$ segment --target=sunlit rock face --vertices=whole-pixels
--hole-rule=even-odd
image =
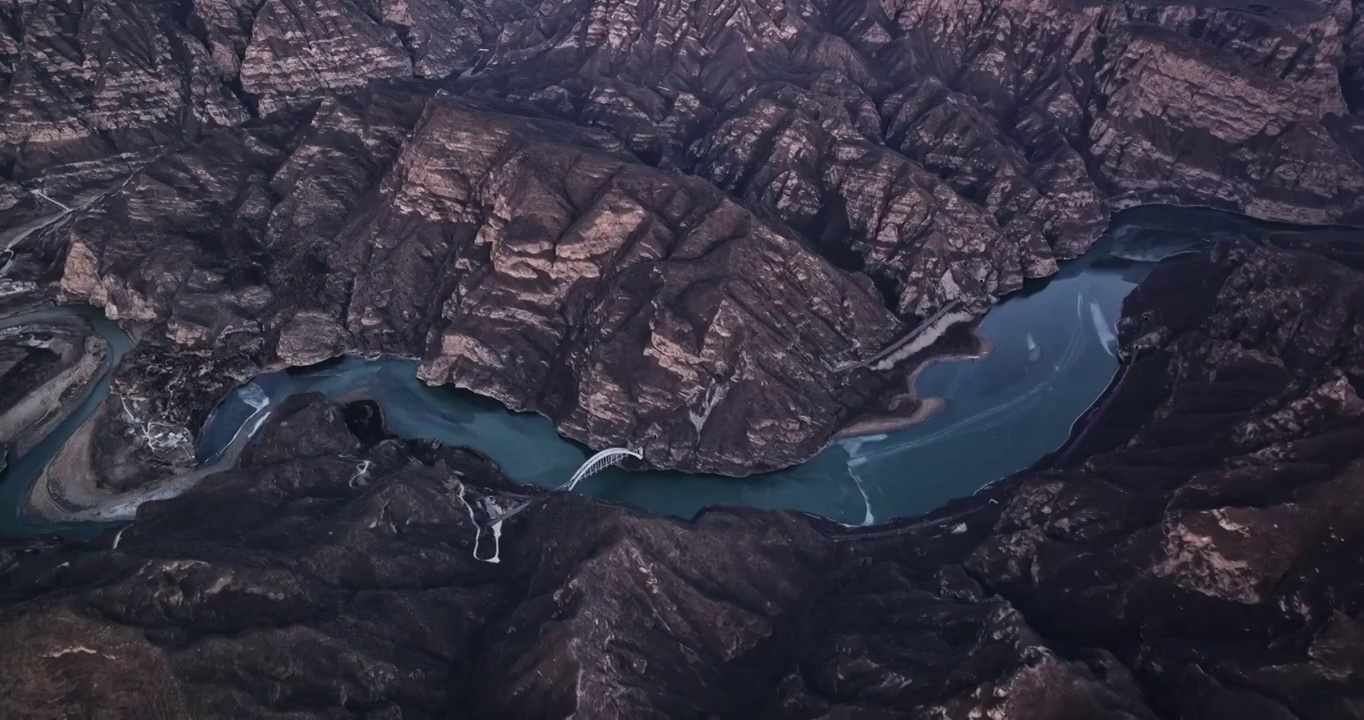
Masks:
[[[552,417],[564,433],[594,445],[642,445],[660,466],[741,474],[807,459],[855,417],[878,415],[870,400],[903,378],[844,378],[828,371],[828,357],[868,357],[912,322],[958,299],[974,314],[1089,247],[1114,209],[1151,201],[1211,205],[1276,220],[1347,223],[1362,218],[1361,34],[1352,4],[1305,2],[1280,7],[883,0],[829,7],[800,0],[527,2],[200,0],[189,2],[18,3],[0,11],[0,203],[25,204],[0,222],[5,238],[36,212],[70,212],[23,239],[23,281],[58,282],[68,298],[90,300],[164,344],[235,367],[309,364],[349,351],[420,356],[428,380],[462,385]],[[202,413],[151,401],[174,426]]]
[[[1266,246],[1225,248],[1164,263],[1130,298],[1121,325],[1122,376],[1061,451],[1029,470],[926,516],[855,530],[794,513],[716,509],[688,523],[570,495],[552,495],[502,525],[488,519],[539,490],[516,486],[476,453],[387,437],[373,407],[337,406],[311,395],[287,399],[236,469],[211,477],[177,499],[143,505],[135,523],[106,531],[91,548],[16,547],[0,552],[2,706],[14,716],[78,715],[93,707],[155,717],[255,716],[682,717],[1002,717],[1044,720],[1228,717],[1349,718],[1358,700],[1364,528],[1363,274],[1358,232],[1309,246],[1293,236],[1268,236]]]
[[[1298,222],[1359,222],[1364,198],[1364,34],[1353,2],[1274,6],[881,0],[829,6],[794,0],[516,2],[242,0],[23,2],[0,5],[0,213],[6,285],[96,304],[139,336],[77,458],[105,490],[124,491],[193,463],[193,436],[224,391],[258,372],[353,353],[414,355],[428,381],[461,385],[552,418],[563,432],[593,445],[637,445],[658,466],[740,474],[797,463],[904,386],[902,375],[832,372],[830,360],[871,356],[914,321],[957,299],[973,313],[1088,247],[1113,209],[1147,201],[1204,204]],[[0,549],[0,716],[261,717],[982,717],[1045,718],[1352,717],[1360,705],[1364,419],[1364,261],[1357,232],[1309,246],[1291,235],[1167,263],[1131,298],[1119,333],[1124,372],[1063,449],[1034,468],[931,515],[855,532],[801,515],[717,510],[690,524],[560,495],[494,529],[486,518],[526,496],[476,453],[396,440],[315,397],[290,401],[236,467],[108,532],[92,547]],[[99,349],[71,327],[2,353],[9,368],[77,390]],[[12,441],[48,421],[3,398]]]
[[[1266,217],[1321,222],[1359,213],[1358,190],[1337,196],[1337,187],[1360,188],[1355,117],[1348,113],[1337,71],[1347,54],[1351,11],[1342,5],[1301,5],[1275,18],[1227,9],[1067,4],[1044,2],[868,3],[830,11],[808,4],[723,3],[718,22],[712,8],[680,3],[645,3],[643,13],[602,11],[580,21],[555,8],[577,31],[575,42],[554,44],[554,57],[578,68],[547,89],[541,75],[512,74],[525,96],[551,112],[615,130],[637,153],[705,177],[818,238],[830,232],[839,251],[891,289],[897,309],[920,314],[956,296],[983,298],[1016,288],[1021,279],[1051,273],[1056,258],[1074,255],[1090,243],[1111,206],[1156,201],[1215,204]],[[1287,162],[1269,149],[1286,147],[1302,161]],[[664,67],[646,57],[680,57]]]
[[[15,2],[0,10],[0,116],[6,118],[0,130],[0,157],[10,172],[29,179],[57,165],[67,172],[80,171],[81,163],[125,165],[135,161],[124,155],[178,143],[205,127],[241,123],[249,115],[228,87],[221,83],[209,50],[183,26],[168,21],[166,5],[129,0],[91,3]]]
[[[422,357],[424,379],[468,387],[518,409],[537,410],[556,420],[563,431],[592,445],[635,445],[658,465],[737,474],[793,464],[817,452],[851,413],[875,408],[881,379],[834,373],[830,358],[887,343],[901,327],[868,279],[839,271],[785,227],[766,222],[704,182],[641,166],[608,134],[490,112],[450,99],[396,91],[349,101],[325,101],[292,136],[290,121],[216,133],[194,147],[158,161],[67,227],[62,290],[101,305],[114,318],[155,328],[140,361],[119,376],[158,418],[192,433],[231,378],[241,381],[267,366],[311,364],[344,353],[387,353]],[[167,196],[167,189],[193,185],[197,194]],[[197,361],[179,363],[172,348]]]
[[[245,48],[239,71],[243,90],[256,98],[258,111],[263,114],[333,92],[353,89],[364,85],[372,79],[412,76],[412,64],[397,34],[368,15],[361,4],[347,0],[266,0],[254,17],[250,41]]]
[[[437,304],[441,309],[427,336],[422,378],[434,383],[451,382],[499,399],[512,408],[539,410],[557,421],[561,430],[596,447],[625,441],[661,465],[713,472],[782,467],[814,454],[850,412],[868,403],[867,385],[832,372],[828,358],[888,340],[897,324],[869,283],[835,269],[780,226],[770,225],[705,183],[645,168],[618,154],[613,138],[591,134],[580,142],[601,148],[586,151],[562,142],[567,129],[556,123],[505,123],[497,116],[437,103],[431,106],[381,191],[385,203],[357,239],[365,261],[355,269],[348,327],[364,351],[381,351],[396,344],[390,336]]]

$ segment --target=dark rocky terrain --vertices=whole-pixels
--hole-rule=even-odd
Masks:
[[[1349,224],[1364,221],[1364,27],[1358,2],[1204,3],[1005,1],[609,0],[0,0],[0,312],[62,300],[94,303],[138,340],[113,373],[113,392],[55,463],[103,494],[143,488],[194,466],[196,433],[225,392],[261,372],[354,353],[417,356],[424,380],[458,385],[549,417],[564,434],[594,446],[635,445],[658,467],[741,475],[802,462],[855,422],[897,416],[914,360],[891,372],[835,371],[840,361],[869,357],[935,310],[959,301],[974,314],[1089,247],[1116,209],[1149,202],[1213,206],[1271,220]],[[941,718],[1356,718],[1364,714],[1364,237],[1344,230],[1309,241],[1288,233],[1165,263],[1128,301],[1120,330],[1124,369],[1063,449],[1028,470],[926,516],[858,530],[795,514],[719,508],[687,523],[569,495],[551,495],[495,531],[485,520],[530,495],[475,452],[390,438],[371,404],[292,398],[234,467],[85,544],[45,541],[0,547],[0,717]],[[30,324],[0,336],[0,442],[32,445],[83,391],[102,348],[81,323]]]
[[[1037,467],[926,516],[857,531],[793,513],[717,509],[686,523],[568,495],[552,495],[502,528],[500,543],[472,522],[534,490],[513,486],[477,454],[389,438],[371,405],[334,406],[312,396],[293,397],[234,470],[211,478],[177,499],[144,505],[132,525],[105,532],[92,548],[39,548],[5,560],[0,638],[0,713],[8,717],[166,717],[1073,718],[1348,718],[1364,703],[1364,471],[1364,311],[1364,263],[1327,245],[1309,248],[1225,247],[1201,257],[1166,262],[1129,300],[1121,334],[1127,369],[1066,447]]]
[[[1317,223],[1358,221],[1364,212],[1363,30],[1349,1],[1243,5],[1072,3],[1049,0],[813,3],[760,0],[670,1],[231,0],[58,2],[11,0],[0,6],[0,239],[16,247],[7,276],[97,304],[143,339],[115,382],[136,420],[114,413],[105,434],[136,450],[115,475],[155,477],[183,467],[199,425],[226,388],[264,369],[315,362],[344,352],[417,355],[428,381],[453,383],[552,418],[563,433],[593,446],[636,444],[660,467],[740,474],[799,463],[849,423],[886,411],[880,400],[904,378],[829,372],[830,359],[870,356],[913,321],[958,298],[975,312],[1088,247],[1114,209],[1148,201],[1211,205],[1270,219]]]

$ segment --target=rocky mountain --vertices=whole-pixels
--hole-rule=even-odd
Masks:
[[[552,494],[496,530],[483,526],[488,515],[537,490],[512,485],[489,462],[469,451],[398,440],[386,434],[377,406],[362,400],[339,406],[305,395],[288,401],[238,467],[173,500],[145,505],[133,524],[106,532],[89,548],[35,548],[6,559],[0,620],[0,710],[13,717],[67,717],[95,707],[112,717],[845,718],[1340,718],[1356,716],[1364,695],[1363,538],[1364,272],[1356,235],[1304,249],[1291,238],[1167,262],[1129,300],[1121,331],[1126,370],[1064,448],[1034,468],[928,515],[867,529],[849,529],[802,515],[737,509],[711,511],[688,523],[569,495]]]
[[[65,297],[99,304],[142,339],[115,386],[139,411],[106,432],[140,448],[129,475],[148,476],[182,465],[199,423],[226,388],[265,369],[313,362],[345,352],[420,356],[426,380],[456,384],[553,418],[562,433],[592,445],[637,445],[659,466],[740,475],[807,459],[841,429],[866,417],[914,415],[893,397],[905,378],[831,372],[840,359],[870,356],[916,320],[957,299],[975,312],[1082,251],[1100,234],[1112,209],[1148,202],[1212,205],[1270,219],[1317,223],[1358,221],[1364,209],[1360,12],[1348,1],[1241,5],[1074,3],[1046,0],[821,3],[726,0],[710,2],[233,0],[56,2],[21,0],[0,5],[0,237],[16,252],[8,278],[60,287]]]
[[[1117,209],[1144,203],[1207,205],[1278,221],[1352,224],[1364,218],[1364,23],[1350,0],[1280,0],[1273,4],[1027,0],[632,0],[0,0],[0,309],[6,314],[60,300],[93,303],[138,341],[112,370],[112,393],[48,467],[102,498],[187,474],[205,418],[230,389],[263,372],[353,354],[415,356],[424,380],[463,387],[551,418],[562,433],[592,446],[638,446],[656,467],[739,475],[801,463],[848,427],[892,427],[916,414],[909,380],[934,347],[889,370],[850,369],[950,303],[974,314],[1087,249]],[[0,547],[0,716],[488,718],[1352,718],[1364,707],[1364,320],[1364,255],[1358,230],[1276,235],[1165,262],[1128,300],[1120,329],[1122,371],[1062,449],[1027,470],[925,516],[857,529],[794,513],[716,508],[689,522],[514,484],[476,451],[393,438],[372,401],[292,397],[231,467],[86,543],[45,541]],[[85,321],[32,318],[0,326],[0,443],[27,450],[67,416],[114,354]],[[530,497],[536,504],[502,525],[488,519]]]

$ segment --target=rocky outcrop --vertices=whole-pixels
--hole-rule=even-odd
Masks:
[[[58,717],[91,706],[148,717],[267,716],[274,713],[502,717],[612,717],[801,716],[826,701],[800,685],[806,673],[840,674],[835,660],[804,671],[793,660],[834,650],[812,628],[834,600],[834,582],[846,575],[847,547],[804,518],[774,513],[712,512],[689,525],[564,496],[554,498],[498,537],[473,522],[517,494],[486,462],[469,453],[380,439],[346,426],[346,411],[301,397],[284,409],[240,467],[164,506],[147,505],[135,525],[107,534],[91,554],[54,551],[21,559],[5,576],[5,712],[27,716],[46,711]],[[965,708],[1025,702],[1029,686],[1088,711],[1115,705],[1143,712],[1135,684],[1115,667],[1103,681],[1084,663],[1060,658],[1005,600],[970,595],[973,581],[960,576],[961,589],[915,588],[906,578],[883,589],[934,647],[920,662],[946,679],[924,687],[928,697]],[[981,676],[1018,691],[972,699]],[[976,641],[947,648],[931,634],[944,630]],[[914,627],[898,627],[885,642],[915,637]],[[250,538],[250,550],[223,545],[225,537]],[[893,623],[883,609],[858,615]],[[899,707],[932,704],[906,695]]]
[[[1067,445],[1040,465],[926,516],[856,530],[789,513],[715,509],[687,523],[563,494],[549,496],[502,526],[486,528],[487,517],[537,491],[514,485],[474,452],[394,439],[381,429],[374,404],[338,407],[306,395],[288,400],[238,467],[169,502],[145,504],[131,525],[106,531],[91,548],[34,548],[7,554],[0,568],[3,710],[16,716],[69,715],[94,707],[146,717],[264,716],[685,717],[979,717],[1044,718],[1351,717],[1362,680],[1360,558],[1364,364],[1359,361],[1364,274],[1350,246],[1285,234],[1260,247],[1223,247],[1208,255],[1165,262],[1129,301],[1121,327],[1125,369]]]
[[[878,279],[901,312],[923,313],[955,297],[985,298],[1015,289],[1022,279],[1054,272],[1054,260],[1081,252],[1101,229],[1107,209],[1150,201],[1217,205],[1273,219],[1320,222],[1359,217],[1358,119],[1347,112],[1337,71],[1355,37],[1346,30],[1352,10],[1328,3],[1278,10],[1036,2],[949,2],[872,3],[829,11],[815,5],[646,3],[637,13],[595,7],[581,20],[560,9],[574,39],[544,52],[577,70],[547,88],[542,73],[508,71],[515,92],[551,112],[610,129],[642,156],[698,174],[817,238],[832,236],[829,251]],[[693,36],[719,52],[702,54],[686,42]],[[677,57],[670,67],[643,58]]]
[[[160,147],[174,146],[208,126],[238,124],[249,117],[231,91],[221,83],[208,50],[185,29],[170,20],[168,6],[131,0],[115,0],[108,2],[78,3],[17,2],[0,9],[0,114],[6,119],[0,131],[0,164],[12,179],[29,179],[54,169],[59,173],[81,171],[80,164],[127,166]]]
[[[243,90],[256,98],[259,113],[269,114],[292,103],[363,86],[372,79],[412,76],[412,64],[396,33],[382,26],[367,14],[361,4],[347,0],[265,0],[256,14],[251,29],[251,41],[245,48],[239,72]]]
[[[189,3],[23,3],[0,11],[0,172],[15,206],[17,280],[60,283],[68,297],[96,302],[155,345],[132,358],[189,353],[237,380],[254,369],[311,363],[353,350],[421,356],[427,379],[461,385],[552,417],[564,433],[593,445],[642,444],[659,465],[734,474],[774,468],[805,459],[853,417],[874,417],[885,408],[864,405],[897,378],[849,380],[825,371],[827,355],[856,359],[874,353],[903,327],[956,300],[975,312],[1089,247],[1114,209],[1147,202],[1211,205],[1272,219],[1320,223],[1364,218],[1364,129],[1357,110],[1361,36],[1353,5],[1317,1],[1279,8],[1022,1],[866,3],[830,8],[806,2],[528,2],[199,0]],[[146,397],[146,416],[186,438],[220,389],[196,386],[176,397]],[[129,368],[119,386],[145,382]]]
[[[611,136],[552,121],[513,118],[453,100],[394,90],[366,98],[322,103],[304,130],[287,138],[288,122],[214,134],[193,149],[157,161],[70,226],[61,283],[67,295],[91,299],[120,321],[154,329],[118,372],[114,391],[139,416],[189,441],[225,390],[267,368],[315,363],[344,353],[399,354],[423,358],[423,378],[459,385],[553,418],[562,431],[591,445],[633,444],[659,465],[735,474],[790,465],[816,453],[853,413],[876,413],[881,377],[834,372],[832,358],[876,350],[902,329],[868,280],[838,271],[784,226],[768,223],[703,182],[662,172],[636,163]],[[169,202],[166,188],[196,188]]]
[[[830,369],[829,357],[884,343],[898,328],[869,283],[839,272],[779,226],[770,225],[703,183],[671,176],[602,152],[563,146],[563,127],[552,123],[499,126],[497,117],[437,104],[429,110],[384,187],[388,204],[362,232],[368,262],[356,270],[348,326],[366,352],[402,346],[389,329],[403,326],[399,315],[442,306],[427,340],[423,379],[466,386],[517,409],[535,409],[555,419],[562,432],[598,447],[624,438],[659,465],[715,472],[782,467],[814,454],[851,413],[872,402],[870,377],[844,378]],[[397,264],[420,248],[445,264],[417,275]],[[427,174],[439,157],[462,156],[467,170]],[[439,304],[413,292],[443,278],[448,285]],[[468,227],[449,241],[446,227]]]
[[[563,432],[593,445],[637,445],[659,466],[738,474],[796,463],[903,391],[903,375],[831,371],[837,359],[870,357],[912,322],[955,300],[975,311],[1089,246],[1112,209],[1151,201],[1204,204],[1297,222],[1358,222],[1364,195],[1360,11],[1343,1],[1264,7],[946,0],[828,5],[760,0],[610,2],[202,0],[187,3],[111,1],[0,6],[0,224],[6,292],[92,301],[141,338],[113,378],[114,393],[54,468],[80,470],[92,496],[124,491],[193,463],[193,434],[228,387],[258,372],[357,352],[420,356],[425,379],[464,386],[551,417]],[[1364,259],[1356,232],[1319,239],[1285,233],[1162,266],[1129,300],[1121,329],[1124,370],[1065,447],[1030,470],[928,515],[858,531],[787,513],[715,509],[688,523],[556,494],[497,528],[486,519],[528,495],[475,453],[389,438],[370,407],[292,400],[234,468],[83,546],[0,548],[0,716],[244,716],[699,717],[1337,718],[1357,715],[1364,672],[1360,544],[1364,517]],[[68,373],[85,331],[63,327],[1,353],[9,411],[46,385],[80,391],[89,376]],[[56,416],[26,413],[7,443]]]

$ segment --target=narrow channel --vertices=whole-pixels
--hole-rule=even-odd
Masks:
[[[25,518],[23,508],[32,485],[70,437],[91,417],[108,394],[114,370],[122,358],[133,346],[132,340],[116,323],[106,318],[99,309],[88,306],[61,306],[0,319],[0,327],[11,327],[71,317],[81,318],[109,343],[109,354],[99,374],[78,404],[58,425],[30,450],[12,461],[0,475],[0,536],[25,536],[52,534],[74,537],[88,537],[98,532],[102,526],[85,523],[58,523],[32,522]]]

